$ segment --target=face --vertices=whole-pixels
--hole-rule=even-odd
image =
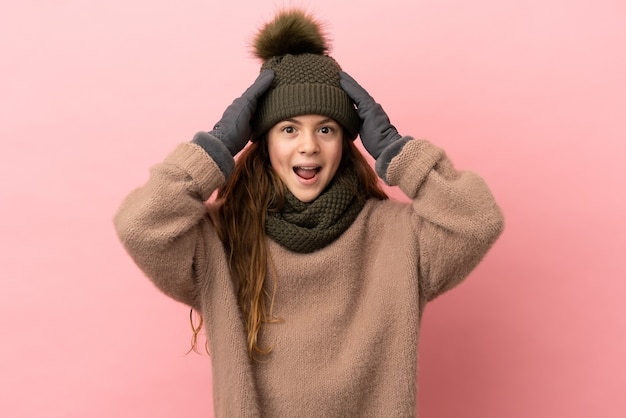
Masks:
[[[316,199],[330,183],[338,169],[342,158],[343,134],[341,126],[332,119],[319,115],[303,115],[284,120],[273,126],[268,133],[268,148],[270,161],[274,170],[286,186],[296,198],[303,202],[310,202]]]

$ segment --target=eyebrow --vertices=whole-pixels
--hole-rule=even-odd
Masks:
[[[297,125],[301,125],[303,123],[293,118],[288,118],[280,121],[279,123],[284,122],[289,122]],[[338,124],[334,119],[330,118],[326,118],[322,120],[316,123],[319,125],[325,124],[330,122]]]

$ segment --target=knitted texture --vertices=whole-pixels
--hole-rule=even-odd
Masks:
[[[254,41],[254,54],[263,61],[261,71],[273,69],[275,76],[271,88],[258,102],[255,116],[252,121],[253,140],[260,137],[279,121],[303,114],[318,114],[332,118],[344,127],[348,136],[354,140],[359,132],[360,121],[353,102],[342,88],[339,81],[340,66],[328,53],[330,46],[321,24],[312,16],[298,9],[282,11],[258,32]]]
[[[315,200],[309,203],[301,202],[287,189],[285,190],[286,198],[285,205],[279,212],[273,211],[268,211],[266,222],[266,234],[287,249],[300,253],[308,253],[323,248],[339,237],[354,221],[364,205],[365,200],[355,195],[352,188],[348,187],[345,182],[340,180],[340,176],[345,176],[347,181],[354,185],[358,183],[356,176],[351,170],[336,175],[328,189]]]
[[[266,280],[266,292],[275,294],[273,314],[281,321],[265,324],[259,336],[260,346],[274,348],[262,361],[250,362],[247,352],[246,333],[237,300],[237,281],[231,277],[223,245],[214,228],[220,221],[217,203],[209,204],[209,213],[203,201],[225,182],[217,163],[197,144],[183,144],[152,169],[148,182],[127,195],[114,219],[118,235],[135,262],[160,290],[202,313],[212,362],[215,417],[412,417],[416,415],[417,355],[420,319],[426,302],[461,282],[484,256],[502,230],[502,216],[485,182],[475,173],[456,171],[443,152],[423,140],[409,141],[389,165],[389,183],[398,185],[412,202],[369,199],[350,227],[328,246],[308,254],[296,253],[269,239],[273,275]]]
[[[282,120],[299,115],[310,114],[317,114],[329,117],[341,124],[346,130],[350,138],[355,139],[359,131],[360,121],[353,103],[339,84],[339,72],[341,68],[333,58],[324,55],[310,54],[301,54],[297,55],[286,55],[272,58],[263,64],[261,70],[273,69],[275,73],[274,83],[270,89],[260,100],[252,124],[254,137],[258,138],[275,124]]]

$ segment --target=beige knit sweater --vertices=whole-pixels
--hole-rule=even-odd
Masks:
[[[426,302],[459,283],[475,267],[501,232],[503,217],[484,181],[472,172],[457,172],[441,150],[425,141],[413,140],[391,162],[386,176],[390,184],[399,186],[413,203],[370,200],[349,229],[329,246],[310,254],[295,254],[270,241],[270,249],[277,275],[277,291],[273,313],[283,321],[263,327],[260,346],[272,345],[273,350],[262,363],[248,361],[245,331],[237,304],[236,285],[231,281],[223,247],[209,219],[216,212],[213,206],[208,212],[204,202],[226,179],[206,151],[193,143],[182,144],[151,172],[150,181],[127,196],[114,220],[121,241],[140,268],[163,292],[203,313],[212,359],[215,417],[412,417],[416,415],[416,367],[420,317]]]

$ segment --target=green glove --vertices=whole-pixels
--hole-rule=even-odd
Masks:
[[[266,70],[261,73],[250,87],[225,110],[222,117],[215,125],[213,130],[208,133],[220,140],[228,149],[233,157],[245,147],[251,136],[251,119],[256,109],[258,99],[268,90],[271,85],[274,78],[274,72],[271,70]]]
[[[362,87],[350,76],[342,70],[339,74],[340,84],[349,97],[354,101],[357,107],[357,112],[362,121],[360,132],[361,143],[373,158],[377,160],[386,147],[402,139],[402,137],[391,123],[387,115],[380,104],[376,103],[366,90]]]

